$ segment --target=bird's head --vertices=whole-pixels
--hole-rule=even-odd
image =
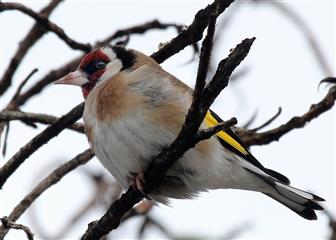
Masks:
[[[107,46],[96,49],[85,55],[79,65],[77,70],[66,75],[60,79],[54,82],[57,84],[66,84],[80,86],[82,90],[84,98],[86,98],[90,92],[96,85],[98,83],[111,78],[117,74],[122,71],[130,71],[136,62],[136,51],[119,46]]]

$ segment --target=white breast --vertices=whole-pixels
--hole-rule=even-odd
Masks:
[[[173,141],[174,137],[171,133],[155,127],[147,122],[139,111],[133,111],[122,118],[116,120],[109,124],[107,123],[96,124],[94,130],[95,134],[93,147],[97,156],[102,163],[123,186],[127,188],[131,177],[131,173],[139,173],[140,171],[144,171],[149,162],[151,157],[159,153],[161,149],[161,147],[169,144]]]

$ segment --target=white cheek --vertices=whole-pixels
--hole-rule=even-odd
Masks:
[[[106,65],[106,69],[104,73],[103,73],[99,79],[99,82],[102,82],[113,77],[117,74],[119,73],[122,68],[122,64],[120,60],[117,59],[111,62]]]
[[[103,47],[102,50],[102,52],[106,54],[109,58],[110,60],[118,58],[117,57],[116,55],[110,47]]]

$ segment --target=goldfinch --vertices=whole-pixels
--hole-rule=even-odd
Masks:
[[[175,139],[185,119],[186,114],[191,104],[193,91],[178,79],[161,68],[161,66],[150,57],[138,51],[120,46],[107,46],[95,50],[87,54],[82,60],[77,70],[68,74],[55,83],[80,86],[85,100],[85,107],[83,117],[85,125],[85,132],[91,147],[103,165],[125,189],[129,187],[135,175],[140,176],[148,165],[150,160]],[[311,220],[318,219],[314,210],[324,210],[317,202],[324,200],[313,194],[289,186],[289,180],[281,174],[261,165],[232,130],[220,132],[208,140],[199,143],[184,154],[167,173],[158,191],[149,195],[151,199],[166,204],[168,198],[186,199],[194,197],[200,192],[212,189],[242,189],[260,192],[276,200],[304,218]],[[209,110],[200,128],[206,128],[214,126],[222,120],[213,112]],[[137,187],[141,188],[137,178],[136,176]]]

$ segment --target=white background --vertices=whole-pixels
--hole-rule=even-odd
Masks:
[[[267,1],[257,4],[251,1],[237,1],[218,22],[219,29],[228,15],[230,20],[221,33],[213,59],[214,63],[227,56],[229,50],[246,37],[257,37],[248,57],[237,70],[247,69],[248,73],[225,89],[212,108],[225,119],[235,116],[242,125],[257,111],[256,126],[270,118],[280,105],[284,112],[269,128],[276,127],[296,115],[300,115],[307,111],[312,103],[319,101],[327,92],[326,86],[317,89],[319,81],[326,76],[318,64],[308,44],[307,40],[293,23]],[[154,209],[150,214],[176,235],[220,238],[234,228],[246,225],[245,229],[237,238],[306,238],[316,239],[327,238],[329,233],[328,220],[325,214],[318,213],[319,221],[306,221],[276,202],[258,193],[234,190],[219,190],[203,194],[196,200],[172,201],[172,207],[161,206]],[[253,147],[252,152],[264,165],[287,175],[294,186],[313,192],[328,200],[323,204],[329,212],[335,213],[335,110],[324,114],[301,129],[290,132],[277,142],[264,146]],[[70,37],[79,41],[92,43],[109,35],[116,30],[155,19],[162,21],[189,24],[197,11],[212,1],[69,1],[60,4],[51,16],[51,20],[63,28]],[[66,161],[88,147],[85,136],[65,131],[27,159],[0,191],[0,216],[8,215],[13,207],[35,186],[35,182],[44,177],[56,160]],[[53,188],[49,190],[38,200],[39,218],[51,234],[91,196],[92,185],[79,171],[72,173]],[[306,23],[314,34],[334,74],[335,68],[335,2],[322,1],[281,1],[298,14]],[[81,53],[70,49],[52,33],[48,33],[30,50],[14,76],[14,85],[22,81],[33,68],[39,68],[39,72],[32,78],[27,88],[51,70],[60,66]],[[26,111],[47,113],[60,116],[82,101],[81,91],[74,87],[51,85],[21,108]],[[33,23],[31,18],[18,12],[8,11],[1,14],[1,37],[0,64],[2,76],[19,43]],[[185,65],[193,53],[188,49],[164,62],[161,66],[192,87],[196,76],[197,62]],[[132,36],[129,46],[149,54],[156,50],[159,42],[164,42],[175,36],[175,29],[151,31],[143,35]],[[7,155],[0,162],[0,166],[22,146],[46,127],[41,125],[37,131],[18,123],[11,124]],[[133,219],[114,232],[114,238],[134,238],[140,219]],[[70,234],[68,238],[78,238],[86,228],[86,224],[102,215],[105,209],[90,212]],[[46,5],[47,1],[31,1],[21,2],[37,11]],[[0,98],[0,107],[4,107],[10,99],[15,88]],[[149,238],[165,236],[153,228],[144,235]],[[99,171],[104,171],[95,158],[87,167]],[[21,232],[12,230],[7,239],[25,238]],[[25,215],[17,221],[31,227],[30,219]]]

